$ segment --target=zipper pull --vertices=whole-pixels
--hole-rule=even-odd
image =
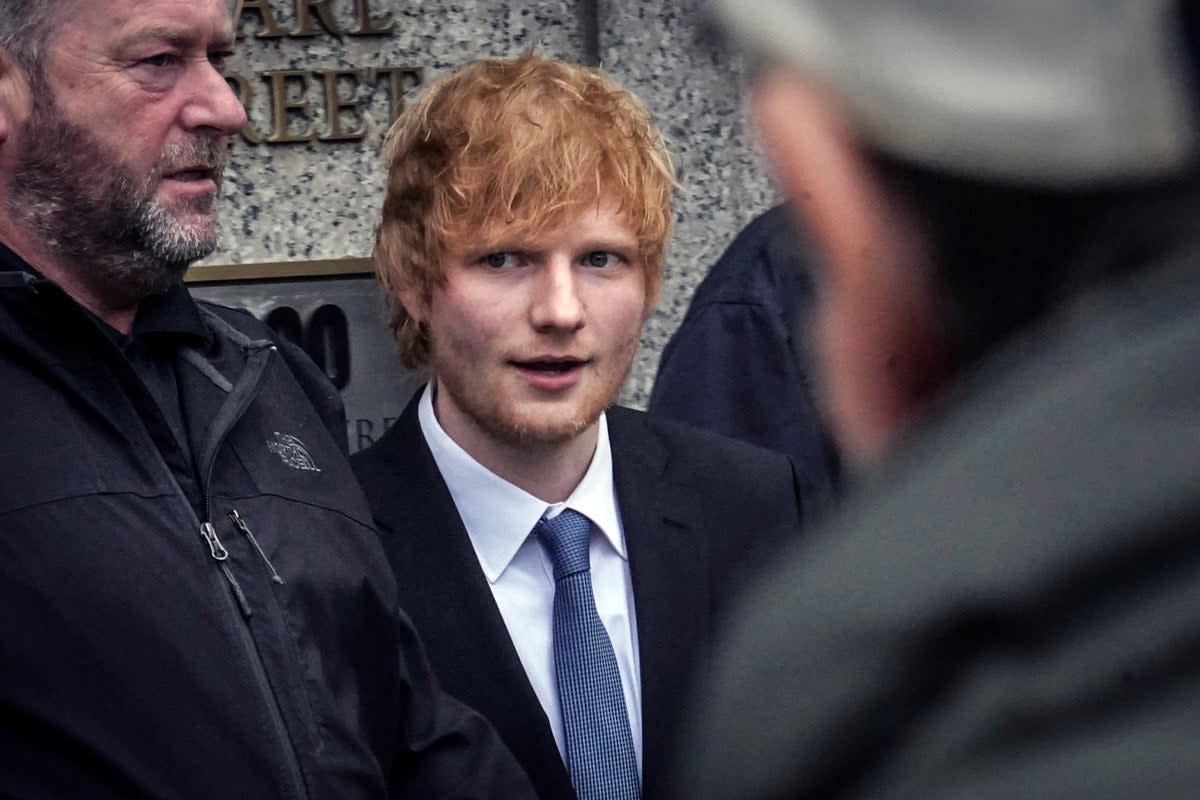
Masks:
[[[220,541],[218,537],[214,526],[209,522],[203,522],[200,529],[201,534],[208,544],[212,556],[215,560],[223,562],[228,559],[229,554]]]
[[[284,580],[277,572],[254,536],[245,520],[240,516],[236,510],[231,508],[228,513],[235,525],[247,538],[253,546],[270,572],[272,581],[278,584],[285,584]]]

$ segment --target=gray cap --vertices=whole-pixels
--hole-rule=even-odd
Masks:
[[[1178,0],[715,0],[717,15],[744,44],[765,56],[796,65],[839,94],[862,135],[883,151],[956,172],[1066,186],[1168,175],[1197,159],[1199,118],[1184,46]]]

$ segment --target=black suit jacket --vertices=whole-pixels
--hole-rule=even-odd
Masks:
[[[667,762],[674,748],[676,728],[693,672],[707,661],[707,645],[719,614],[740,582],[775,544],[795,538],[802,521],[796,475],[787,457],[616,406],[607,412],[615,483],[629,554],[639,644],[642,697],[644,797],[662,796]],[[403,607],[412,616],[445,689],[489,717],[525,769],[543,799],[575,797],[544,712],[526,676],[453,501],[422,434],[414,398],[396,424],[374,445],[351,459],[370,500],[385,548],[398,577]]]

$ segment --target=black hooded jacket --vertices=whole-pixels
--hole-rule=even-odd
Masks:
[[[0,281],[0,562],[0,796],[13,798],[82,797],[523,797],[531,793],[510,756],[481,718],[438,691],[413,628],[396,606],[397,589],[344,454],[344,427],[337,393],[306,358],[245,313],[194,303],[181,287],[172,299],[186,324],[155,340],[171,350],[185,442],[181,442],[111,335],[57,287],[4,251]]]

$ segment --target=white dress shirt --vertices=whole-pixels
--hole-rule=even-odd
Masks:
[[[632,587],[625,539],[613,481],[611,449],[605,415],[600,415],[597,448],[583,478],[564,503],[548,504],[487,470],[450,438],[435,417],[432,385],[426,385],[418,407],[421,430],[461,516],[475,552],[529,680],[547,716],[560,753],[565,759],[566,743],[555,672],[552,639],[554,583],[551,561],[532,530],[543,514],[553,517],[568,507],[586,516],[594,524],[589,548],[592,583],[597,609],[615,651],[639,770],[643,767],[639,654]]]

